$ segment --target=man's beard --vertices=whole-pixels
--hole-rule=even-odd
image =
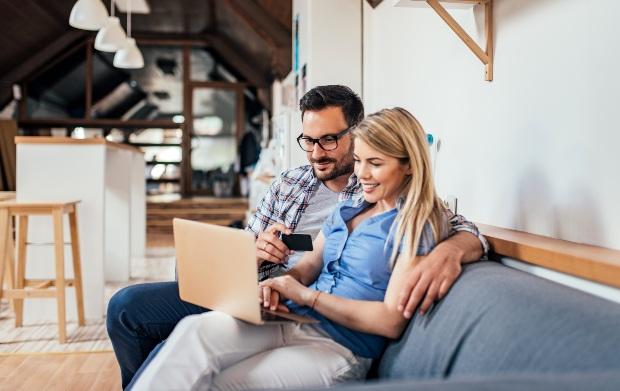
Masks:
[[[344,175],[351,175],[354,170],[354,163],[352,155],[348,155],[339,163],[336,159],[326,158],[315,160],[311,159],[311,163],[334,163],[333,169],[327,172],[318,172],[313,165],[313,170],[315,175],[319,180],[324,181],[328,181]]]

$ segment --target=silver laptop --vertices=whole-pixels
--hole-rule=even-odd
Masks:
[[[256,261],[255,239],[252,234],[243,230],[175,218],[173,222],[174,241],[176,250],[178,279],[180,298],[185,301],[213,310],[224,312],[234,317],[257,325],[276,322],[317,323],[315,319],[287,313],[267,310],[262,307],[258,298],[258,275]]]

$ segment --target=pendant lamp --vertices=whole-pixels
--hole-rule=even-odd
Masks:
[[[131,0],[128,1],[127,25],[127,37],[123,45],[116,53],[114,57],[113,65],[118,68],[129,69],[138,69],[144,67],[144,60],[142,54],[137,46],[134,38],[131,38]]]
[[[108,17],[108,12],[101,0],[78,0],[71,10],[69,22],[70,26],[80,29],[96,31],[103,27]]]
[[[115,7],[114,0],[111,0],[111,15],[107,20],[103,28],[98,33],[96,37],[94,47],[98,50],[106,52],[116,52],[122,47],[127,37],[120,23],[119,18],[115,16]]]

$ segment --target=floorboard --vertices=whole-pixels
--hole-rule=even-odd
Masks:
[[[90,390],[94,391],[115,390],[120,390],[121,386],[119,368],[113,353],[109,352],[81,353],[74,353],[8,354],[0,354],[0,390],[39,390],[43,391],[52,390]]]
[[[27,325],[16,329],[14,325],[14,315],[10,309],[7,301],[3,300],[0,306],[0,391],[19,391],[44,390],[75,391],[92,390],[121,390],[120,371],[105,329],[105,320],[91,321],[84,327],[79,327],[73,322],[68,322],[68,344],[59,344],[57,340],[57,324],[53,321]],[[129,284],[167,280],[173,280],[175,260],[171,234],[149,239],[150,243],[157,242],[159,246],[149,246],[145,258],[132,260],[132,279]],[[128,284],[106,284],[106,301],[115,292]]]

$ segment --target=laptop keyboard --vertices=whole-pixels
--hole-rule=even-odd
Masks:
[[[261,319],[266,322],[275,321],[281,322],[284,321],[289,322],[293,322],[293,320],[278,315],[271,312],[265,311],[265,310],[261,308]]]

